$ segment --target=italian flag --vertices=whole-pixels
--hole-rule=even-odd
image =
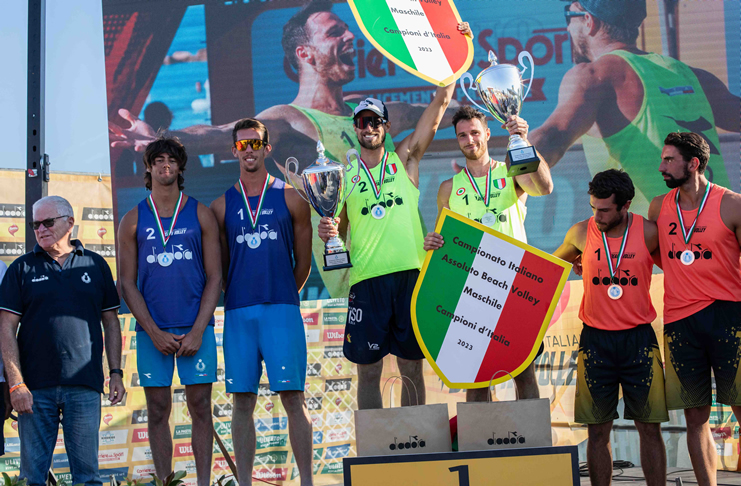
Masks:
[[[495,179],[492,184],[496,189],[501,190],[505,188],[506,184],[506,180],[505,178],[501,178],[499,179]]]
[[[389,175],[393,175],[396,174],[397,170],[396,164],[394,162],[387,167],[387,172]]]
[[[454,81],[467,70],[473,59],[473,44],[469,37],[461,35],[457,29],[457,24],[462,20],[451,0],[348,0],[355,18],[364,34],[373,45],[388,58],[406,70],[436,85],[445,86]]]
[[[446,384],[461,387],[467,384],[488,383],[494,374],[503,369],[512,374],[537,351],[535,344],[539,335],[544,332],[550,319],[553,297],[565,281],[567,272],[563,266],[454,218],[446,216],[441,233],[445,239],[445,246],[431,254],[412,304],[415,317],[415,331],[419,340],[424,343],[425,354],[447,379]],[[495,383],[510,379],[505,373],[496,375]],[[444,274],[444,285],[440,280]]]

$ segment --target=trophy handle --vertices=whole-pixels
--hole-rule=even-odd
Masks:
[[[464,73],[460,79],[460,87],[462,88],[465,95],[471,103],[475,106],[481,111],[485,113],[489,111],[479,105],[472,99],[468,93],[468,89],[474,89],[474,83],[472,75],[469,73]],[[469,79],[469,88],[466,88],[464,80]]]
[[[357,166],[357,176],[359,181],[360,173],[360,169],[361,169],[359,161],[360,157],[356,149],[351,149],[346,152],[347,170],[351,170],[354,168],[351,160],[351,156],[355,156],[356,161],[358,161]],[[343,205],[347,200],[357,184],[357,182],[353,182],[352,187],[339,205]]]
[[[528,95],[533,83],[534,77],[534,70],[535,64],[532,55],[526,51],[521,51],[518,57],[519,64],[524,68],[520,73],[521,75],[525,71],[526,67],[523,62],[523,59],[527,58],[529,61],[530,77],[530,81],[524,96],[522,100],[524,102]]]
[[[303,195],[302,191],[299,189],[299,185],[294,182],[297,180],[301,180],[296,171],[298,170],[299,164],[297,159],[293,157],[289,157],[286,161],[285,166],[285,173],[288,180],[303,200],[304,199],[307,203],[310,203],[309,199]],[[295,171],[291,172],[289,169],[292,163],[295,167]]]

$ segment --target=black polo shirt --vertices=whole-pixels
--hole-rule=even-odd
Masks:
[[[85,250],[79,240],[72,240],[75,249],[61,266],[37,244],[33,251],[16,259],[10,266],[0,286],[0,309],[22,316],[18,336],[21,370],[26,384],[30,390],[62,385],[83,385],[103,393],[104,376],[102,363],[103,343],[101,316],[103,311],[118,309],[120,303],[109,266],[101,256],[89,250]]]

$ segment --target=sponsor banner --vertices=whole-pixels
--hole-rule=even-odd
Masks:
[[[137,447],[133,449],[132,457],[132,461],[136,462],[141,461],[150,461],[153,459],[151,450],[149,446],[145,447]]]
[[[191,438],[192,433],[190,425],[177,425],[174,430],[173,439],[180,439]]]
[[[99,446],[117,445],[126,444],[128,441],[128,430],[107,430],[99,432]]]
[[[324,342],[342,342],[344,339],[344,329],[340,328],[331,328],[329,329],[325,329],[324,334]]]
[[[348,411],[341,412],[327,413],[326,420],[328,426],[332,426],[345,425],[350,424],[353,420],[354,416],[352,410],[346,410]]]
[[[127,462],[129,454],[129,448],[121,448],[119,449],[113,449],[103,450],[99,451],[98,456],[98,462],[102,465],[106,464],[123,463]]]
[[[193,455],[193,451],[191,443],[178,443],[173,445],[174,457],[178,457],[191,456]]]
[[[325,436],[325,442],[329,443],[336,442],[347,441],[354,437],[354,429],[349,427],[334,429],[326,431]]]
[[[253,478],[260,480],[272,480],[285,481],[287,478],[288,468],[274,468],[270,469],[266,468],[262,468],[260,469],[253,469]]]
[[[319,324],[319,312],[302,312],[302,316],[303,322],[305,326],[314,326]]]
[[[196,469],[195,460],[185,461],[176,462],[175,465],[174,470],[182,470],[186,471],[190,475],[196,474]]]
[[[152,477],[150,476],[157,473],[153,464],[149,464],[145,465],[138,465],[133,467],[133,479],[147,479]]]
[[[261,436],[256,438],[256,447],[258,450],[268,448],[285,447],[288,443],[288,434],[277,434],[275,435]]]

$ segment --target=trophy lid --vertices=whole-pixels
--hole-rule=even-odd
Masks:
[[[308,174],[326,172],[329,170],[337,170],[337,168],[342,168],[342,165],[326,157],[325,152],[325,148],[321,140],[317,142],[317,150],[318,156],[314,164],[311,165],[304,169],[303,174]]]

